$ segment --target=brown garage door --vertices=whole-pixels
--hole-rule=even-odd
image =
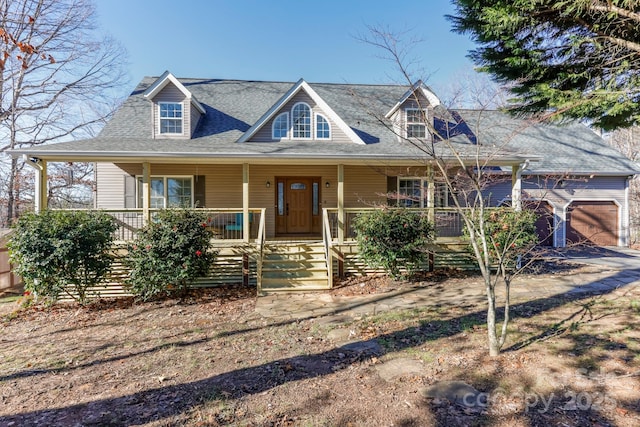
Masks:
[[[575,243],[590,244],[600,246],[616,246],[618,243],[618,207],[612,202],[581,201],[579,202],[574,202],[569,206],[567,214],[567,244],[577,244]]]

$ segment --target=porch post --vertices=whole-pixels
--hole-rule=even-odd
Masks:
[[[428,216],[429,220],[433,223],[435,222],[435,192],[434,171],[432,166],[428,165],[426,170],[427,178],[427,200]]]
[[[248,243],[250,238],[250,234],[249,199],[249,164],[244,162],[243,167],[243,222],[242,226],[243,234],[243,241]]]
[[[34,182],[35,186],[34,199],[34,211],[37,213],[47,209],[48,205],[47,173],[47,164],[45,160],[28,157],[27,155],[23,155],[23,159],[26,164],[33,168],[35,173]]]
[[[337,192],[338,210],[338,243],[344,243],[345,229],[345,222],[344,199],[344,165],[339,163],[337,172],[338,184]]]
[[[142,191],[142,200],[143,218],[143,222],[146,226],[150,221],[150,183],[150,162],[143,162]]]
[[[515,211],[522,211],[522,196],[521,192],[522,188],[522,176],[523,164],[513,164],[512,167],[512,206]]]

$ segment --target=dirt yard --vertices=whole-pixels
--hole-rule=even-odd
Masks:
[[[131,299],[102,301],[84,309],[69,305],[15,312],[16,303],[0,304],[3,316],[0,340],[0,426],[178,426],[511,426],[640,426],[640,296],[621,292],[599,297],[569,295],[517,305],[505,351],[497,358],[487,357],[484,307],[427,306],[360,317],[338,315],[294,321],[266,319],[255,313],[255,290],[234,287],[195,292],[187,299],[135,304]],[[384,292],[404,284],[379,279],[349,282],[334,292],[344,295]],[[426,276],[420,286],[464,281],[467,286],[479,285],[478,277],[460,275],[449,278]],[[454,387],[469,387],[463,401],[445,394]]]

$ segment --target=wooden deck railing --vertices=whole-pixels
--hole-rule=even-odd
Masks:
[[[436,234],[437,238],[457,238],[463,236],[464,224],[460,214],[456,208],[426,208],[424,209],[414,209],[417,211],[422,212],[433,217],[435,222]],[[344,233],[345,240],[355,240],[355,231],[353,225],[354,219],[359,215],[368,211],[374,210],[376,208],[345,208]],[[338,229],[339,225],[338,212],[337,208],[325,208],[328,224],[327,226],[330,230],[330,235],[334,237],[338,235]]]
[[[206,214],[206,219],[207,227],[212,231],[215,240],[243,241],[243,213],[242,209],[213,209],[197,208],[196,211]],[[132,240],[136,237],[137,232],[144,227],[145,221],[142,209],[103,209],[100,211],[110,214],[116,219],[118,227],[114,234],[116,241],[124,242]],[[250,240],[257,240],[259,233],[259,225],[264,217],[265,209],[249,209],[249,236]],[[150,214],[152,221],[154,214],[159,210],[152,210]]]

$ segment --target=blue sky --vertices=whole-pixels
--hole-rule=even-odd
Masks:
[[[473,67],[466,55],[473,45],[469,37],[451,33],[451,25],[443,16],[454,11],[449,0],[405,0],[401,2],[370,0],[328,0],[318,1],[296,0],[171,0],[97,0],[98,19],[103,29],[124,45],[129,54],[130,91],[145,75],[159,75],[167,69],[179,77],[290,81],[302,78],[310,82],[361,83],[404,83],[395,64],[380,58],[382,51],[357,40],[358,35],[367,35],[369,26],[387,28],[397,33],[408,31],[407,38],[421,38],[421,42],[413,45],[410,55],[423,72],[416,73],[416,77],[424,78],[438,93]]]

